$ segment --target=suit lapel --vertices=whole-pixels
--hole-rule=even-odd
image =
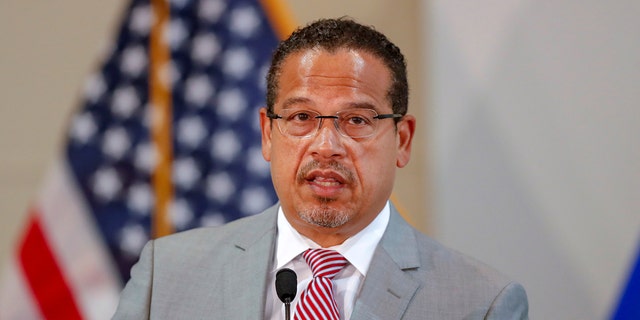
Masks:
[[[402,317],[411,299],[419,287],[418,283],[405,273],[405,270],[421,267],[413,230],[399,215],[392,205],[389,224],[375,252],[358,298],[355,304],[351,319],[355,320],[362,319],[398,319]]]
[[[230,246],[231,253],[224,269],[224,286],[220,295],[223,296],[224,302],[225,318],[259,319],[263,318],[266,296],[266,284],[275,244],[277,205],[260,214],[265,219],[257,219],[254,225],[245,229],[242,233],[237,235],[236,239]]]
[[[399,215],[392,205],[389,224],[375,252],[369,269],[350,319],[388,319],[401,318],[419,286],[404,270],[420,268],[420,260],[417,252],[414,231]],[[219,315],[224,318],[263,319],[266,296],[267,278],[275,249],[277,205],[260,214],[260,218],[256,219],[253,224],[235,237],[235,241],[226,250],[230,250],[223,274],[224,279],[221,295],[224,302],[224,315],[220,314],[220,310],[211,310],[213,315]]]

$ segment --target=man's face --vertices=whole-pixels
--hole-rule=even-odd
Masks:
[[[375,218],[391,194],[396,168],[406,166],[410,156],[410,147],[416,120],[409,114],[400,121],[396,130],[393,119],[379,119],[376,132],[371,137],[355,139],[341,135],[336,129],[332,119],[324,119],[320,128],[316,134],[303,138],[289,136],[281,133],[275,119],[272,125],[266,115],[266,109],[261,109],[261,120],[263,156],[270,162],[274,185],[287,220],[302,234],[322,245],[331,245],[340,243],[364,228]],[[315,111],[324,116],[333,115],[342,110],[357,108],[370,108],[381,114],[393,113],[387,96],[391,83],[390,72],[380,59],[364,51],[340,49],[332,53],[317,48],[293,54],[283,61],[273,113],[280,114],[287,109]]]

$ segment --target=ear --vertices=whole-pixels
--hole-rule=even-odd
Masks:
[[[415,132],[416,120],[414,116],[410,115],[405,115],[402,119],[397,125],[398,143],[397,157],[396,164],[398,168],[402,168],[407,165],[410,159],[412,142]]]
[[[271,137],[272,121],[267,116],[267,109],[263,107],[259,111],[260,123],[262,139],[262,152],[263,156],[266,161],[270,162],[271,158]]]

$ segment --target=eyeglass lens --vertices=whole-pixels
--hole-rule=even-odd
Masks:
[[[318,130],[321,125],[322,120],[328,118],[333,120],[336,127],[339,132],[344,135],[353,138],[361,138],[369,136],[375,133],[377,122],[376,118],[377,114],[374,110],[368,109],[352,109],[338,112],[335,116],[323,116],[316,112],[305,110],[286,110],[281,116],[280,127],[282,132],[297,137],[304,137],[312,135]]]

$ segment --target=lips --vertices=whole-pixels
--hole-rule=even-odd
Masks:
[[[333,171],[327,171],[315,170],[310,172],[306,175],[305,180],[309,182],[313,182],[320,185],[327,186],[335,186],[340,185],[345,183],[345,178],[337,172]]]
[[[309,186],[316,196],[329,199],[332,198],[337,198],[346,186],[353,183],[353,173],[343,165],[335,161],[323,164],[322,164],[317,161],[311,161],[302,167],[298,174],[298,182]]]
[[[321,198],[328,199],[334,199],[338,197],[341,193],[345,185],[344,182],[344,178],[338,174],[334,172],[312,172],[305,179],[308,185],[316,196]]]

